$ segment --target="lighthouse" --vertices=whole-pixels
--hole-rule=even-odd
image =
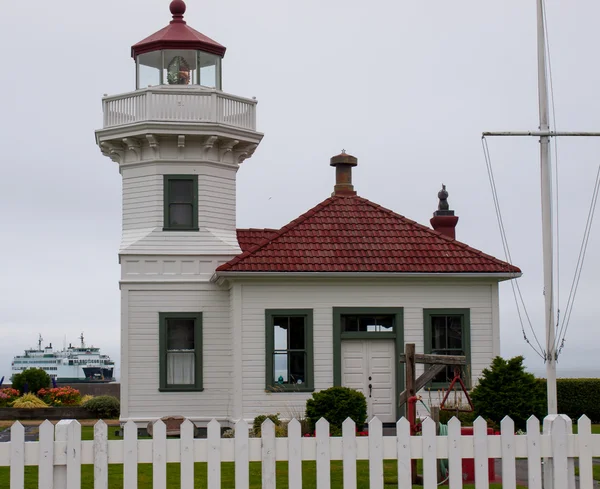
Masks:
[[[132,46],[136,83],[133,91],[103,97],[103,126],[95,132],[97,144],[103,154],[117,164],[122,178],[122,238],[119,249],[121,304],[121,350],[122,418],[127,419],[133,402],[138,420],[162,414],[160,393],[171,392],[170,403],[179,404],[186,413],[201,400],[184,396],[212,387],[209,403],[227,403],[226,383],[217,373],[229,371],[221,362],[226,346],[205,344],[212,331],[227,331],[230,321],[222,311],[229,308],[229,294],[210,281],[216,268],[241,252],[236,235],[236,174],[241,163],[252,156],[263,136],[256,128],[256,100],[223,92],[222,65],[227,48],[188,25],[185,20],[186,4],[181,0],[173,0],[170,5],[171,19],[167,26]],[[203,368],[216,371],[212,386],[203,384]],[[152,403],[145,402],[150,392],[154,393]]]

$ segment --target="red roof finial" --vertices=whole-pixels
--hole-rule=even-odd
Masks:
[[[186,9],[186,3],[182,0],[172,0],[170,6],[170,10],[172,14],[173,18],[171,23],[175,22],[186,23],[183,19]]]

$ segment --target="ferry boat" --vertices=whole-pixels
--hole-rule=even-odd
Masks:
[[[83,332],[80,337],[80,346],[70,346],[61,350],[54,350],[51,343],[42,349],[43,339],[40,334],[38,341],[38,348],[25,350],[24,355],[15,356],[12,363],[12,376],[19,373],[28,368],[40,368],[47,372],[56,383],[103,382],[114,382],[114,363],[108,355],[102,355],[99,348],[85,345]]]

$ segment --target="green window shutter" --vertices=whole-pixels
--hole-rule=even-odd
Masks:
[[[159,391],[171,392],[188,391],[203,391],[203,354],[202,313],[197,311],[192,313],[159,313]]]
[[[465,355],[467,359],[467,366],[463,367],[462,378],[467,388],[471,388],[472,379],[471,364],[471,342],[470,309],[452,308],[442,309],[423,309],[424,341],[424,354],[442,354]],[[433,389],[443,389],[448,387],[450,382],[433,379],[429,386]],[[439,376],[447,375],[453,378],[452,367],[450,367]],[[460,343],[456,325],[456,321],[460,321]]]
[[[314,390],[313,320],[313,311],[309,309],[269,309],[265,311],[266,367],[265,375],[266,383],[266,390],[273,392],[286,391],[309,392]]]
[[[164,210],[164,219],[163,230],[168,231],[194,231],[198,230],[198,175],[164,175],[163,182]]]

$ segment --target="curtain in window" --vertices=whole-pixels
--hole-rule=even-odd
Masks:
[[[176,352],[167,352],[167,384],[172,385],[186,385],[195,383],[195,355],[194,351],[180,351]]]

